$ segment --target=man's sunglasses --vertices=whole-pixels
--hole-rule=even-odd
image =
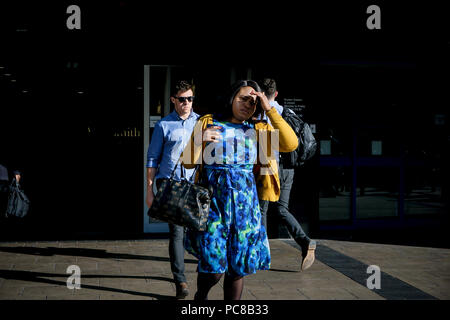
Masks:
[[[173,98],[180,100],[178,101],[182,103],[185,102],[187,99],[187,101],[192,102],[194,100],[195,96],[181,97],[176,97],[176,96]]]

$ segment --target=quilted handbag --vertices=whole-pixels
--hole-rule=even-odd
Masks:
[[[162,221],[190,228],[194,230],[201,231],[205,231],[209,212],[212,193],[210,189],[189,181],[183,177],[183,170],[181,170],[182,174],[181,180],[177,181],[173,179],[174,174],[179,162],[178,161],[169,178],[164,178],[158,179],[159,184],[155,198],[151,207],[148,211],[148,215],[152,218]],[[197,166],[192,176],[195,177],[195,173],[198,168]]]

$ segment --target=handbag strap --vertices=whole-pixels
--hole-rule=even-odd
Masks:
[[[181,161],[179,158],[171,174],[170,179],[173,179],[175,172],[177,168]],[[191,176],[191,180],[192,182],[195,178],[195,175],[197,170],[200,165],[197,164],[195,167],[194,171]],[[181,168],[181,179],[185,178],[184,173],[184,169],[185,169],[182,165]]]

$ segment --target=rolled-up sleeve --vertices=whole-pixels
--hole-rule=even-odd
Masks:
[[[159,165],[162,153],[164,140],[164,136],[163,129],[160,123],[161,122],[157,122],[153,131],[151,142],[148,149],[147,156],[147,162],[146,167],[149,168],[157,168]]]

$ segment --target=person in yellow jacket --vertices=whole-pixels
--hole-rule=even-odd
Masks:
[[[211,187],[213,192],[206,231],[187,230],[185,249],[199,259],[198,266],[197,290],[194,300],[206,300],[210,290],[225,273],[224,286],[224,300],[237,300],[241,298],[244,283],[243,277],[259,270],[266,270],[270,268],[270,250],[266,229],[261,223],[259,200],[277,201],[280,193],[280,186],[276,156],[277,152],[290,152],[297,148],[298,140],[293,130],[270,105],[268,100],[256,82],[251,80],[240,80],[232,86],[225,106],[216,113],[203,116],[198,120],[193,133],[181,157],[181,161],[186,168],[200,167],[196,180]],[[252,120],[263,112],[264,112],[273,124]]]

